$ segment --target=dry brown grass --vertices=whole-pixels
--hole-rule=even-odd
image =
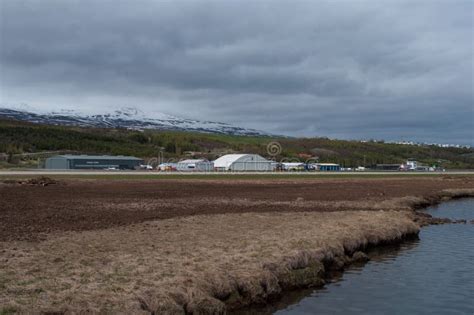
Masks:
[[[400,198],[396,198],[381,202],[376,205],[379,206],[383,209],[401,209],[412,210],[436,204],[442,201],[459,198],[474,197],[474,189],[470,188],[463,188],[461,189],[446,189],[436,193],[430,195],[425,197],[419,196],[408,196]]]
[[[47,240],[39,243],[17,242],[0,242],[0,304],[6,309],[12,309],[22,312],[38,311],[133,313],[223,313],[227,306],[234,307],[249,303],[262,301],[288,287],[320,284],[324,262],[354,251],[369,244],[399,239],[408,234],[417,233],[418,228],[406,211],[346,211],[342,212],[255,213],[207,215],[148,222],[131,226],[97,231],[71,232],[50,235]]]
[[[474,197],[474,188],[464,188],[462,189],[446,189],[442,191],[440,195],[441,195],[442,198],[451,198],[449,199],[457,198]]]
[[[203,207],[207,205],[222,206],[220,207],[231,206],[246,209],[251,213],[253,208],[260,207],[265,207],[269,209],[279,209],[283,208],[289,211],[324,211],[361,210],[371,211],[388,210],[411,210],[430,205],[445,200],[474,196],[474,189],[468,188],[461,189],[447,189],[426,197],[416,196],[408,196],[384,200],[380,201],[376,200],[361,200],[357,201],[349,200],[325,201],[306,200],[300,196],[291,201],[254,200],[243,198],[213,197],[195,198],[183,198],[167,201],[161,201],[158,205],[154,202],[143,200],[138,200],[131,202],[127,202],[115,203],[111,202],[103,206],[103,209],[110,210],[119,211],[123,209],[132,210],[148,211],[156,209],[158,207],[164,208],[171,207],[187,208],[191,209]]]

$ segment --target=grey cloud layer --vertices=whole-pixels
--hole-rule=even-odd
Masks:
[[[472,41],[473,5],[471,1],[202,1],[50,1],[2,0],[1,5],[1,89],[3,103],[26,103],[53,108],[67,105],[112,107],[130,105],[193,118],[225,121],[275,132],[309,136],[320,135],[348,138],[366,137],[396,139],[402,137],[423,140],[473,143],[473,60]]]

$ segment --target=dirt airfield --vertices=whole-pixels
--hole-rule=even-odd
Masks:
[[[195,215],[228,213],[306,211],[319,212],[352,210],[356,209],[381,210],[379,203],[385,201],[384,208],[391,207],[387,203],[390,199],[411,196],[431,196],[445,189],[474,188],[474,176],[441,176],[439,177],[412,178],[308,179],[261,179],[239,180],[202,179],[156,180],[74,180],[60,179],[56,185],[19,185],[12,181],[0,185],[0,241],[17,240],[28,240],[32,241],[42,239],[52,232],[94,230],[127,225],[148,221]]]
[[[13,181],[0,182],[0,312],[114,313],[173,314],[222,313],[256,303],[264,303],[288,289],[323,285],[328,270],[344,266],[364,257],[366,246],[400,241],[417,233],[419,228],[413,209],[446,199],[474,195],[474,176],[437,176],[412,178],[290,179],[203,180],[199,179],[121,180],[60,180],[47,185]]]

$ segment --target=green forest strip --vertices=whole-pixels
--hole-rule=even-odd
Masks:
[[[52,155],[68,153],[77,154],[95,154],[128,155],[147,159],[179,159],[185,157],[199,156],[212,160],[226,153],[256,153],[268,158],[267,144],[275,140],[281,145],[282,153],[274,157],[278,161],[304,161],[312,157],[318,157],[319,162],[339,163],[343,167],[372,166],[379,164],[400,164],[411,158],[430,166],[436,165],[448,169],[474,169],[474,148],[446,148],[435,146],[419,146],[394,144],[372,141],[365,142],[357,141],[335,140],[324,138],[296,138],[237,136],[194,132],[160,131],[153,130],[137,131],[122,129],[105,129],[36,125],[37,124],[6,120],[0,120],[0,168],[12,168],[16,167],[35,168],[44,158]]]

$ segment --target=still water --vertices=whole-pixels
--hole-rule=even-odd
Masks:
[[[425,227],[420,231],[419,240],[406,242],[398,247],[384,252],[374,253],[370,262],[363,266],[351,268],[330,284],[321,289],[290,294],[285,300],[278,302],[269,313],[281,315],[328,314],[474,314],[474,224],[451,224]],[[472,220],[474,216],[474,199],[464,199],[451,201],[426,209],[432,216]]]

